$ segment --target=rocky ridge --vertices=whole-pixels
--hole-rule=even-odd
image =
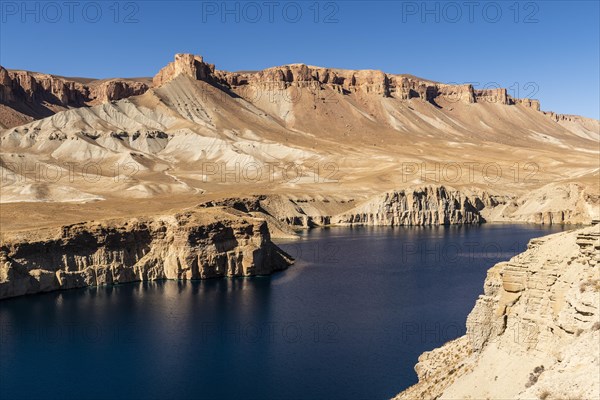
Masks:
[[[292,64],[268,68],[258,72],[230,72],[216,69],[214,64],[206,63],[202,56],[185,53],[177,53],[173,61],[159,71],[153,78],[151,84],[145,83],[146,79],[113,79],[105,80],[83,79],[77,80],[27,71],[10,71],[0,66],[0,104],[7,105],[23,115],[19,121],[6,118],[0,122],[6,127],[13,127],[32,120],[49,116],[55,112],[74,107],[81,107],[141,95],[151,87],[160,87],[180,74],[184,74],[198,80],[216,83],[227,89],[248,94],[265,89],[296,87],[319,89],[327,87],[341,94],[354,93],[374,94],[403,100],[418,99],[437,105],[438,101],[467,103],[494,103],[506,105],[516,105],[540,111],[540,102],[535,99],[512,97],[505,88],[476,89],[470,84],[448,84],[436,82],[404,74],[388,74],[378,70],[349,70],[311,66],[303,64]],[[584,119],[595,126],[594,120],[544,111],[555,122],[576,120],[580,124]]]
[[[155,87],[168,82],[182,73],[199,80],[214,81],[230,88],[239,90],[246,86],[254,86],[258,88],[286,88],[291,86],[306,87],[325,85],[342,94],[356,92],[370,93],[386,97],[393,97],[405,100],[416,98],[435,104],[437,99],[442,98],[448,101],[469,103],[488,102],[510,105],[519,105],[540,110],[539,100],[527,99],[517,99],[510,96],[505,88],[476,89],[470,84],[444,84],[426,80],[408,75],[395,75],[376,70],[345,70],[310,66],[303,64],[292,64],[269,68],[256,72],[231,72],[215,69],[215,65],[204,62],[203,57],[190,54],[176,54],[174,60],[160,71],[152,80]]]
[[[43,118],[63,110],[103,103],[143,94],[149,87],[145,82],[128,79],[113,79],[101,80],[64,78],[52,75],[26,71],[10,71],[0,66],[0,104],[13,109],[14,113],[21,113],[23,123],[33,119]],[[0,124],[10,127],[14,125],[10,121],[0,120]]]
[[[139,281],[167,279],[177,279],[181,280],[263,275],[284,269],[291,264],[292,259],[270,241],[270,235],[266,222],[232,209],[214,208],[181,212],[174,215],[83,223],[38,231],[3,233],[0,248],[0,299],[9,297],[61,289]]]

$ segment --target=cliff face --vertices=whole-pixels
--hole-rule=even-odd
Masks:
[[[53,290],[127,282],[166,279],[203,279],[208,278],[262,275],[286,268],[292,259],[271,242],[268,228],[264,220],[255,219],[246,214],[217,208],[191,211],[169,216],[143,219],[117,220],[100,223],[84,223],[33,233],[21,233],[5,234],[0,247],[0,298],[4,298]]]
[[[202,57],[189,54],[176,54],[174,61],[159,71],[153,80],[154,87],[159,86],[184,73],[195,79],[217,82],[235,90],[250,86],[256,89],[266,88],[309,87],[315,88],[324,86],[343,94],[358,92],[406,100],[414,98],[433,103],[441,99],[451,102],[461,102],[466,103],[489,102],[508,105],[519,105],[539,109],[538,100],[522,99],[514,99],[508,95],[506,89],[498,88],[478,90],[469,84],[455,85],[438,83],[407,75],[399,75],[387,74],[378,70],[345,70],[310,66],[303,64],[293,64],[269,68],[256,72],[239,73],[216,70],[214,64],[205,63]]]
[[[420,382],[398,395],[396,399],[437,399],[478,398],[529,399],[600,398],[600,384],[598,377],[600,349],[600,225],[531,240],[527,251],[506,262],[500,263],[489,269],[483,292],[468,318],[466,335],[439,348],[421,355],[415,368]]]
[[[319,226],[344,225],[395,226],[417,226],[475,224],[487,222],[523,222],[541,224],[586,224],[599,217],[593,210],[597,210],[599,203],[598,196],[575,184],[565,185],[556,184],[533,191],[522,197],[491,194],[483,190],[468,190],[436,185],[408,188],[391,191],[360,201],[353,199],[340,199],[323,197],[319,199],[306,196],[300,198],[280,195],[266,195],[243,198],[225,198],[204,203],[203,207],[225,206],[252,213],[267,220],[271,228],[288,237],[291,233],[290,228],[309,228]]]
[[[35,119],[45,117],[66,109],[86,106],[142,94],[149,88],[147,84],[139,81],[122,79],[98,80],[87,80],[77,81],[66,78],[26,71],[8,71],[0,65],[0,103],[11,108],[14,112],[22,114],[22,123],[28,121],[28,117]],[[0,118],[0,123],[9,127],[19,122],[10,121],[6,118]]]
[[[332,223],[339,224],[378,225],[383,226],[469,224],[480,223],[485,221],[480,214],[477,205],[482,203],[479,198],[471,198],[456,190],[449,190],[442,186],[435,187],[431,186],[417,189],[389,192],[345,213],[332,218]]]
[[[435,104],[437,100],[444,100],[448,102],[476,103],[481,102],[488,102],[507,105],[519,104],[528,107],[540,109],[538,100],[522,99],[514,99],[507,94],[507,90],[502,88],[477,90],[471,84],[460,84],[454,85],[433,82],[407,75],[394,75],[375,70],[344,70],[314,67],[301,64],[294,64],[284,66],[271,68],[252,74],[244,74],[240,76],[236,74],[220,72],[221,78],[232,87],[248,85],[253,85],[258,87],[274,83],[284,87],[294,86],[299,87],[314,85],[324,85],[341,93],[351,93],[358,92],[386,97],[392,97],[404,100],[415,98]]]
[[[300,228],[308,228],[317,226],[340,225],[408,226],[448,225],[455,224],[475,224],[485,222],[478,210],[486,206],[480,197],[465,194],[461,191],[440,186],[427,186],[425,187],[388,192],[373,198],[356,206],[354,200],[340,201],[333,199],[294,199],[284,196],[257,196],[246,198],[230,198],[204,203],[202,207],[228,206],[246,212],[254,213],[266,219],[270,225],[281,231],[286,231],[285,227]]]
[[[115,79],[110,79],[97,82],[89,87],[89,104],[95,104],[104,103],[110,101],[114,101],[143,94],[150,88],[146,83],[134,81]]]
[[[215,70],[215,65],[204,63],[203,57],[190,54],[176,54],[173,62],[170,63],[159,71],[153,79],[153,85],[156,87],[160,86],[170,81],[181,74],[187,75],[197,80],[207,80],[213,77]]]

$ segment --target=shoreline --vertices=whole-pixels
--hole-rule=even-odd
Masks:
[[[504,262],[498,263],[489,269],[484,285],[484,294],[480,295],[466,322],[467,334],[421,355],[415,369],[420,381],[396,395],[395,400],[465,398],[469,396],[477,398],[529,398],[562,399],[575,392],[582,398],[599,398],[600,384],[580,377],[591,377],[600,367],[600,277],[597,269],[600,264],[600,225],[596,223],[587,227],[553,234],[530,240],[527,250]]]

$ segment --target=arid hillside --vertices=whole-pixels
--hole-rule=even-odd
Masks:
[[[512,98],[505,89],[479,90],[469,85],[448,85],[406,75],[393,75],[378,71],[352,71],[293,64],[254,72],[234,73],[219,70],[196,55],[177,54],[174,61],[157,73],[152,82],[132,81],[76,82],[38,74],[0,70],[2,104],[29,99],[46,98],[46,112],[20,112],[28,118],[46,117],[0,131],[0,143],[2,222],[12,227],[20,215],[34,213],[56,223],[161,211],[190,206],[219,198],[257,195],[280,196],[298,206],[294,211],[309,216],[333,217],[353,213],[356,206],[366,219],[365,207],[380,214],[389,212],[378,203],[386,193],[404,191],[417,193],[427,187],[449,187],[475,203],[485,221],[586,222],[599,215],[599,187],[600,123],[596,120],[541,111],[537,100]],[[445,199],[437,197],[435,207],[428,203],[418,207],[446,209]],[[412,208],[401,203],[397,211]]]
[[[35,72],[15,70],[8,70],[0,66],[0,128],[8,128],[24,124],[33,120],[43,118],[68,109],[88,106],[144,93],[149,88],[150,80],[145,78],[133,79],[109,79],[69,78]]]

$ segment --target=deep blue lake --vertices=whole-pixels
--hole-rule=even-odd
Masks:
[[[304,233],[301,240],[280,245],[298,260],[286,271],[267,277],[186,282],[136,283],[42,294],[0,301],[0,399],[62,398],[75,399],[345,399],[388,399],[417,381],[413,367],[419,355],[465,333],[465,320],[482,290],[487,268],[524,250],[529,239],[563,230],[561,226],[513,225],[400,228],[343,228],[317,229]]]

